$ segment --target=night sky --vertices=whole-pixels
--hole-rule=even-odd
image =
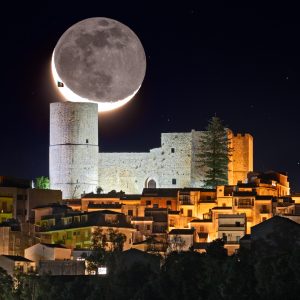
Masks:
[[[163,0],[159,6],[152,1],[141,1],[136,5],[113,3],[110,7],[99,1],[92,2],[86,1],[70,5],[65,1],[53,1],[48,4],[43,1],[39,5],[8,3],[9,7],[1,11],[1,52],[2,56],[1,115],[0,119],[1,137],[0,174],[25,178],[32,178],[48,174],[49,120],[49,104],[60,99],[53,85],[50,70],[50,59],[56,43],[65,30],[78,21],[91,17],[106,17],[118,20],[131,28],[139,37],[144,47],[147,59],[146,77],[140,91],[130,103],[116,111],[100,115],[99,126],[100,150],[106,152],[139,152],[160,146],[160,132],[187,132],[192,129],[203,130],[211,116],[218,115],[233,132],[250,133],[254,138],[254,166],[256,171],[271,170],[288,172],[293,192],[300,192],[300,116],[299,112],[300,90],[300,25],[299,10],[294,7],[234,7],[216,2],[212,8],[191,4],[187,1],[177,5],[163,6]]]

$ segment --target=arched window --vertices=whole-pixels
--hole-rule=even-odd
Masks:
[[[156,184],[155,180],[152,179],[148,181],[147,186],[149,188],[156,188]]]

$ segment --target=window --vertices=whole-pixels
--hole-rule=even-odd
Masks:
[[[146,205],[148,205],[146,206],[151,205],[151,200],[146,200]]]
[[[184,211],[182,207],[180,210],[181,215],[182,214],[183,214]]]
[[[81,218],[82,223],[83,222],[87,222],[87,215],[82,215]]]
[[[5,212],[7,212],[7,203],[8,202],[4,201],[2,203],[2,210]]]
[[[251,204],[252,202],[250,198],[241,198],[240,200],[239,198],[238,207],[241,208],[250,208],[252,204]]]
[[[133,216],[133,210],[128,210],[128,216]]]
[[[225,233],[223,233],[222,236],[223,241],[226,242],[227,242],[227,237]]]
[[[188,211],[188,217],[192,217],[193,212],[190,208]]]
[[[241,225],[239,221],[236,221],[235,224],[236,227],[240,227]]]
[[[158,208],[158,204],[153,204],[153,208]]]
[[[171,148],[171,153],[175,153],[175,149],[173,148]]]
[[[172,184],[175,185],[176,185],[176,179],[173,178],[172,180]]]
[[[171,206],[171,200],[167,200],[166,204],[168,205],[166,206]]]
[[[146,225],[146,229],[149,230],[151,230],[151,226],[150,225]]]
[[[87,144],[89,142],[87,138],[86,141]]]
[[[151,179],[151,181],[150,179],[147,185],[148,188],[156,188],[156,184],[155,180]]]
[[[207,196],[206,198],[208,201],[211,200],[211,196]]]
[[[200,232],[204,232],[204,226],[200,226],[199,229]]]
[[[222,207],[226,207],[226,203],[222,203]]]

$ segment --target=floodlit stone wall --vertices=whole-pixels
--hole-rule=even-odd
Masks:
[[[140,153],[99,153],[99,184],[105,192],[115,189],[122,190],[128,193],[141,193],[144,187],[148,186],[149,180],[154,180],[157,188],[174,188],[191,186],[192,178],[192,163],[194,159],[192,151],[193,147],[192,138],[192,133],[162,133],[161,140],[161,147],[150,150],[150,152]]]
[[[84,193],[95,192],[98,185],[106,192],[113,190],[122,190],[127,193],[141,193],[144,187],[170,188],[199,187],[203,186],[204,170],[198,164],[201,149],[199,142],[202,132],[193,130],[185,133],[161,133],[161,147],[142,153],[98,153],[98,116],[97,103],[59,102],[50,104],[50,146],[49,157],[51,189],[62,189],[64,199],[77,198]],[[230,184],[235,184],[239,180],[245,180],[248,172],[253,170],[253,139],[251,135],[235,135],[229,130],[229,135],[234,152],[229,165],[228,179]]]
[[[50,104],[50,137],[49,168],[51,189],[58,189],[62,190],[64,199],[75,198],[79,198],[82,193],[95,192],[98,184],[98,105],[93,103],[59,102]]]
[[[141,193],[144,187],[148,187],[149,180],[154,180],[157,188],[168,188],[199,187],[203,186],[204,170],[198,164],[199,159],[198,155],[202,152],[199,143],[202,132],[193,130],[191,132],[181,133],[162,133],[161,138],[161,147],[150,150],[150,152],[138,153],[99,153],[99,186],[106,192],[113,190],[122,190],[128,193]],[[239,134],[235,136],[230,132],[231,143],[234,150],[229,166],[229,170],[228,174],[229,184],[236,184],[238,180],[246,181],[247,173],[253,170],[253,139],[251,135],[247,134],[243,135]]]
[[[253,137],[249,134],[238,134],[232,136],[232,143],[233,151],[231,159],[232,161],[232,167],[233,173],[232,184],[235,185],[239,181],[245,182],[247,178],[247,173],[253,170]]]

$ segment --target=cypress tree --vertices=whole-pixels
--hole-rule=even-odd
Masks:
[[[211,118],[205,131],[202,135],[200,141],[200,146],[201,152],[199,155],[199,161],[200,165],[204,170],[204,186],[207,188],[214,188],[218,185],[223,185],[228,184],[228,163],[229,163],[231,154],[233,150],[230,146],[226,128],[222,125],[222,120],[215,116]]]

